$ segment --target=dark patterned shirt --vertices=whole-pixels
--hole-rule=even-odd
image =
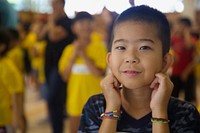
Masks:
[[[170,120],[169,127],[170,125],[170,133],[200,133],[200,116],[195,106],[194,106],[190,103],[176,99],[176,98],[171,97],[169,102],[168,111],[168,116]],[[98,117],[105,111],[106,103],[105,99],[102,93],[98,95],[95,95],[90,98],[84,107],[82,114],[78,133],[97,133],[100,127],[102,120]],[[121,118],[118,122],[117,127],[117,132],[141,133],[152,133],[152,125],[151,120],[152,114],[150,113],[143,117],[138,120],[137,120],[133,118],[125,112],[123,108],[121,108],[122,112]]]

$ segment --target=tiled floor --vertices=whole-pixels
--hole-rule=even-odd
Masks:
[[[28,132],[26,133],[51,133],[51,131],[49,123],[47,118],[47,114],[46,105],[45,101],[40,98],[38,91],[35,91],[37,90],[31,88],[26,90],[25,101],[26,99],[25,106],[25,112],[28,123]],[[67,122],[66,120],[65,129],[65,133],[67,133]]]

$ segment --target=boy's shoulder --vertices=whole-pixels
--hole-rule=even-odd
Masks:
[[[96,94],[90,97],[87,102],[85,106],[85,108],[90,109],[88,110],[93,110],[93,109],[97,111],[97,110],[101,113],[103,113],[105,109],[106,105],[106,103],[104,95],[101,93],[100,94]]]
[[[197,111],[196,107],[191,103],[186,101],[184,101],[174,97],[171,97],[169,103],[168,108],[169,114],[171,112],[172,113],[177,112],[181,113],[179,112],[187,113],[187,111]]]
[[[96,94],[92,96],[88,99],[88,103],[92,103],[98,105],[103,105],[101,106],[105,105],[105,98],[103,94],[101,92],[100,94]]]
[[[176,128],[180,128],[179,126],[181,125],[185,125],[185,127],[181,127],[184,128],[189,127],[189,126],[191,123],[194,127],[198,125],[199,127],[200,121],[200,117],[199,113],[197,109],[192,103],[185,101],[172,97],[171,97],[169,102],[168,111],[168,116],[172,125],[172,127]],[[198,131],[200,130],[198,127]]]

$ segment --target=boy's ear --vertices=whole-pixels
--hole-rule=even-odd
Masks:
[[[106,61],[109,67],[111,67],[111,53],[109,51],[107,54]]]
[[[164,56],[163,61],[163,66],[161,71],[162,73],[166,73],[169,68],[173,65],[174,61],[173,56],[170,54],[168,53]]]

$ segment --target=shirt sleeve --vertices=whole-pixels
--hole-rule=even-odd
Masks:
[[[103,111],[104,113],[104,108],[103,104],[100,104],[105,102],[103,101],[99,98],[99,95],[97,95],[92,97],[91,97],[85,105],[83,109],[80,121],[79,129],[78,133],[98,133],[98,131],[100,127],[102,120],[101,122],[100,115]]]
[[[173,114],[170,121],[171,125],[170,132],[175,133],[200,133],[200,117],[199,113],[194,105],[191,104],[187,102],[183,102],[175,105],[178,107],[174,107],[173,112]]]
[[[61,57],[60,57],[58,65],[59,69],[59,73],[63,73],[65,69],[66,65],[67,67],[68,61],[73,51],[72,50],[72,45],[67,45],[63,51]]]
[[[180,120],[180,124],[182,125],[182,127],[178,129],[178,133],[200,133],[200,115],[199,113],[195,107],[191,105],[189,109],[188,107],[188,110],[185,110],[185,116],[184,114]]]
[[[16,66],[11,62],[13,61],[7,60],[6,63],[4,71],[2,71],[1,76],[3,77],[4,81],[3,81],[4,83],[7,87],[10,93],[17,93],[21,92],[19,93],[23,92],[23,77],[20,73]]]

